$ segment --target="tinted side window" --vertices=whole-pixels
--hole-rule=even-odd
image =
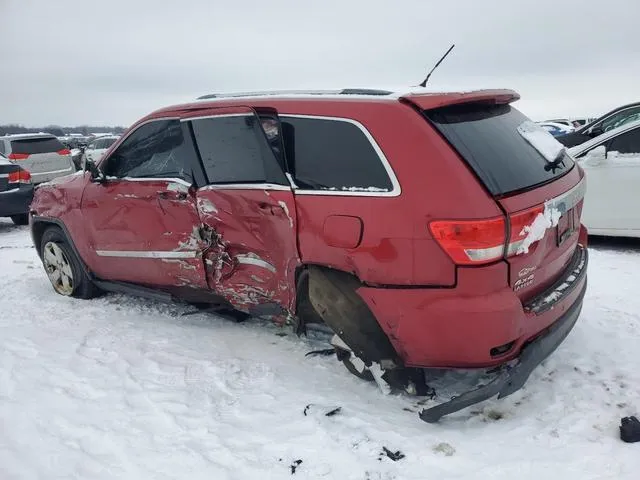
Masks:
[[[636,153],[640,153],[640,128],[636,128],[617,136],[610,141],[607,150],[610,151],[614,151],[625,154]]]
[[[259,119],[253,115],[235,115],[231,116],[219,116],[191,121],[195,139],[209,182],[218,184],[231,183],[272,183],[286,185],[287,181],[282,170],[279,165],[261,127]]]
[[[381,191],[391,191],[393,186],[380,157],[363,131],[356,125],[350,122],[338,120],[285,117],[281,118],[287,164],[298,186],[305,189],[325,190],[329,189],[358,191],[362,190]]]
[[[135,130],[117,149],[108,159],[104,170],[106,175],[120,178],[125,177],[164,177],[181,178],[192,182],[191,167],[195,154],[190,143],[185,141],[181,124],[178,120],[162,120],[148,123]]]
[[[4,154],[5,153],[6,153],[4,142],[0,140],[0,153]]]
[[[640,106],[632,107],[621,111],[601,121],[602,130],[607,131],[622,125],[624,124],[627,118],[640,112]]]

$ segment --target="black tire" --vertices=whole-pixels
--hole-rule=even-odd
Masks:
[[[87,274],[80,260],[73,249],[70,245],[65,235],[60,228],[53,226],[46,229],[42,236],[40,244],[40,253],[44,268],[48,273],[45,257],[45,249],[53,246],[49,244],[54,244],[60,249],[72,272],[71,285],[72,289],[70,293],[62,293],[54,284],[50,276],[49,278],[55,291],[61,295],[84,299],[89,299],[99,295],[99,290],[91,280]]]
[[[12,221],[15,225],[28,225],[29,221],[29,215],[25,213],[25,214],[14,215],[10,217]]]

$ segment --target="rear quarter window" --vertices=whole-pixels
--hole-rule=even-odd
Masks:
[[[355,123],[340,119],[306,118],[282,116],[281,119],[287,166],[299,188],[315,190],[360,191],[387,192],[394,188],[380,156],[367,136]]]
[[[426,111],[425,115],[436,128],[455,149],[493,195],[497,196],[543,184],[562,176],[574,166],[570,156],[564,153],[558,162],[550,164],[540,152],[524,139],[518,131],[519,126],[530,120],[513,106],[505,105],[471,104],[473,105],[459,105]]]
[[[48,137],[43,138],[37,138],[14,140],[11,141],[11,153],[32,154],[50,153],[59,151],[65,148],[61,142],[56,138]]]

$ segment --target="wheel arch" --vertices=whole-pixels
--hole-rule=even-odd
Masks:
[[[363,283],[358,276],[353,273],[334,268],[327,265],[309,263],[300,265],[296,271],[296,295],[299,297],[307,294],[307,292],[301,291],[302,280],[308,280],[308,299],[315,312],[365,363],[390,361],[399,366],[402,362],[391,342],[373,313],[357,292]],[[301,299],[296,302],[297,306],[301,305]]]
[[[31,225],[30,229],[33,243],[39,257],[41,257],[42,238],[46,230],[51,227],[56,227],[60,229],[79,260],[85,273],[89,274],[89,271],[66,226],[60,219],[50,217],[32,216]]]

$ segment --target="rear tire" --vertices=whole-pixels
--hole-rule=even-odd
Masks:
[[[60,295],[86,299],[96,297],[99,291],[85,271],[80,260],[67,240],[63,232],[57,227],[48,227],[43,234],[40,243],[40,252],[44,268],[55,291]]]
[[[12,221],[15,225],[28,225],[29,221],[29,215],[27,214],[20,214],[18,215],[13,215],[10,217]]]

